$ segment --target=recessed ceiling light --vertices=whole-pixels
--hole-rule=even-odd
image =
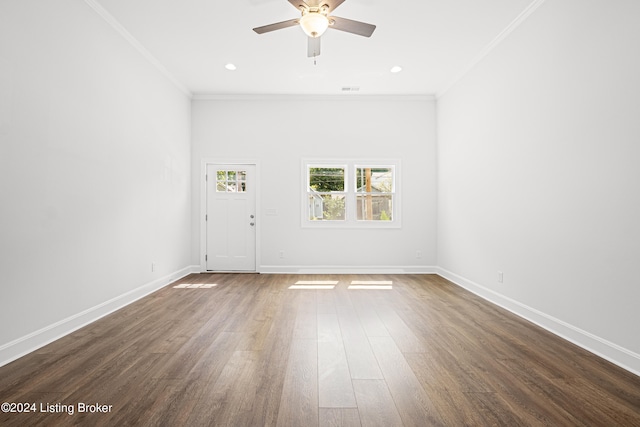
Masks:
[[[229,63],[225,65],[225,68],[228,70],[232,71],[236,70],[236,66],[234,64],[230,63]]]
[[[403,70],[402,69],[400,66],[393,66],[390,71],[392,73],[397,73]]]

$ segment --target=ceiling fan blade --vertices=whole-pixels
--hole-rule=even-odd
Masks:
[[[323,5],[328,5],[328,12],[332,11],[342,4],[346,0],[288,0],[295,8],[299,10],[301,6],[305,8],[315,7],[319,7]]]
[[[316,57],[320,55],[321,38],[319,37],[308,37],[308,57]]]
[[[289,20],[263,26],[259,27],[253,29],[256,33],[261,34],[281,29],[297,25],[299,24],[299,19],[292,19],[294,20]]]
[[[298,10],[300,10],[300,6],[308,8],[307,9],[311,6],[315,6],[313,4],[309,4],[309,3],[313,3],[313,1],[305,0],[287,0]]]
[[[322,2],[322,4],[326,4],[329,6],[329,10],[327,11],[331,12],[341,5],[345,0],[326,0]]]
[[[376,28],[376,26],[371,24],[366,23],[347,19],[333,16],[331,16],[329,20],[333,20],[333,24],[328,27],[334,29],[351,33],[359,35],[366,37],[370,37]]]

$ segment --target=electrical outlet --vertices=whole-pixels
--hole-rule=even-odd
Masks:
[[[422,252],[421,250],[417,250],[416,253],[416,258],[419,259],[422,257]]]
[[[155,262],[152,262],[151,265],[151,272],[154,272],[156,267],[156,266]]]
[[[278,252],[279,259],[280,257],[281,259],[284,258],[284,250],[283,252],[282,250]]]
[[[497,273],[497,277],[498,283],[503,283],[503,273],[502,271],[498,271]]]

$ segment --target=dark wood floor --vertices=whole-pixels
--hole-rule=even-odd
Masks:
[[[46,425],[281,426],[428,426],[432,425],[577,426],[640,426],[640,378],[594,356],[433,275],[335,276],[200,274],[190,276],[0,369],[0,402],[36,403],[36,413],[0,413],[0,426]],[[348,290],[352,280],[392,281],[392,289]],[[288,289],[297,281],[338,280],[334,289]],[[173,288],[179,284],[214,286]],[[90,408],[107,411],[90,413]]]

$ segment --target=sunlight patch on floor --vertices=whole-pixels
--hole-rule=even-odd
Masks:
[[[328,280],[330,281],[298,281],[293,285],[292,285],[287,289],[334,289],[335,285],[338,284],[338,281]]]
[[[193,284],[183,283],[185,284],[181,284],[174,286],[173,287],[173,288],[178,289],[209,289],[217,286],[217,284]]]
[[[388,290],[393,289],[393,281],[352,281],[348,288],[348,289],[355,290],[369,289],[370,290]]]

